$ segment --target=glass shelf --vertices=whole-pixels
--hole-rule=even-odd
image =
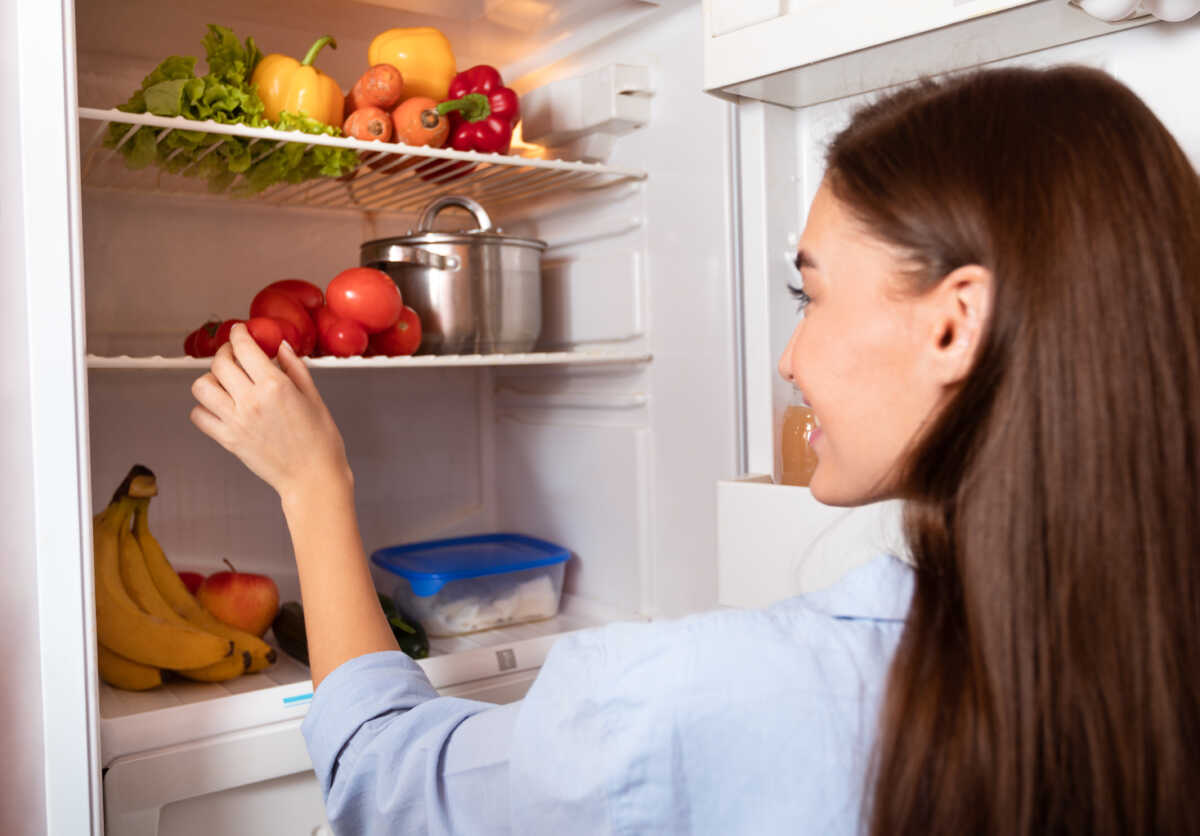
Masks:
[[[638,364],[649,362],[652,356],[643,352],[612,352],[537,352],[513,354],[466,355],[425,355],[401,357],[360,357],[340,358],[332,357],[304,358],[304,362],[312,369],[356,369],[555,365]],[[90,354],[86,356],[88,369],[166,370],[179,369],[200,370],[210,367],[211,358],[147,356],[101,356]]]
[[[247,126],[80,107],[83,185],[88,188],[222,197],[275,205],[337,210],[388,212],[417,212],[433,198],[448,191],[473,197],[490,208],[502,209],[552,195],[590,192],[617,184],[645,180],[645,173],[588,163],[402,145]],[[144,125],[159,129],[158,143],[174,130],[203,131],[214,139],[203,155],[213,153],[229,136],[250,139],[257,161],[290,144],[315,145],[358,150],[363,162],[345,178],[314,178],[298,184],[279,183],[253,195],[239,196],[240,177],[215,193],[204,178],[186,176],[188,169],[173,174],[153,165],[142,169],[129,169],[119,149]],[[113,124],[129,126],[116,148],[106,148],[103,142]],[[466,174],[461,170],[463,161],[475,164]]]

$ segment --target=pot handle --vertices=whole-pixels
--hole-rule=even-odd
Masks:
[[[425,250],[417,247],[394,244],[387,247],[381,259],[364,266],[372,266],[383,270],[387,264],[405,263],[414,264],[437,270],[454,271],[458,269],[460,264],[458,257],[452,255],[447,256]]]
[[[465,209],[473,215],[478,225],[479,231],[488,232],[493,230],[492,222],[486,210],[476,201],[469,197],[461,195],[445,195],[434,200],[423,209],[419,217],[416,232],[430,232],[436,217],[443,209],[453,206]]]

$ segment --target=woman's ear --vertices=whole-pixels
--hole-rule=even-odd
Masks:
[[[961,266],[945,276],[941,281],[924,299],[927,308],[929,327],[926,347],[932,361],[932,369],[935,379],[943,385],[952,385],[961,381],[970,369],[981,342],[990,316],[993,293],[993,279],[991,271],[979,265]]]

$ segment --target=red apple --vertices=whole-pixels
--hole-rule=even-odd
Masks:
[[[197,597],[202,606],[222,622],[261,637],[270,626],[279,611],[279,593],[275,582],[265,575],[238,572],[229,561],[225,560],[231,571],[216,572],[204,579],[197,592]]]
[[[204,580],[204,576],[200,573],[189,571],[181,571],[177,573],[191,594],[195,595]]]

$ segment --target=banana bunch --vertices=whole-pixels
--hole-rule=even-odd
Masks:
[[[150,498],[158,493],[155,478],[150,470],[140,465],[133,467],[106,509],[94,518],[95,590],[100,678],[112,686],[129,690],[144,690],[163,684],[165,669],[200,682],[222,682],[249,672],[259,672],[275,661],[275,650],[259,638],[224,624],[208,613],[190,593],[149,530],[148,515]]]

